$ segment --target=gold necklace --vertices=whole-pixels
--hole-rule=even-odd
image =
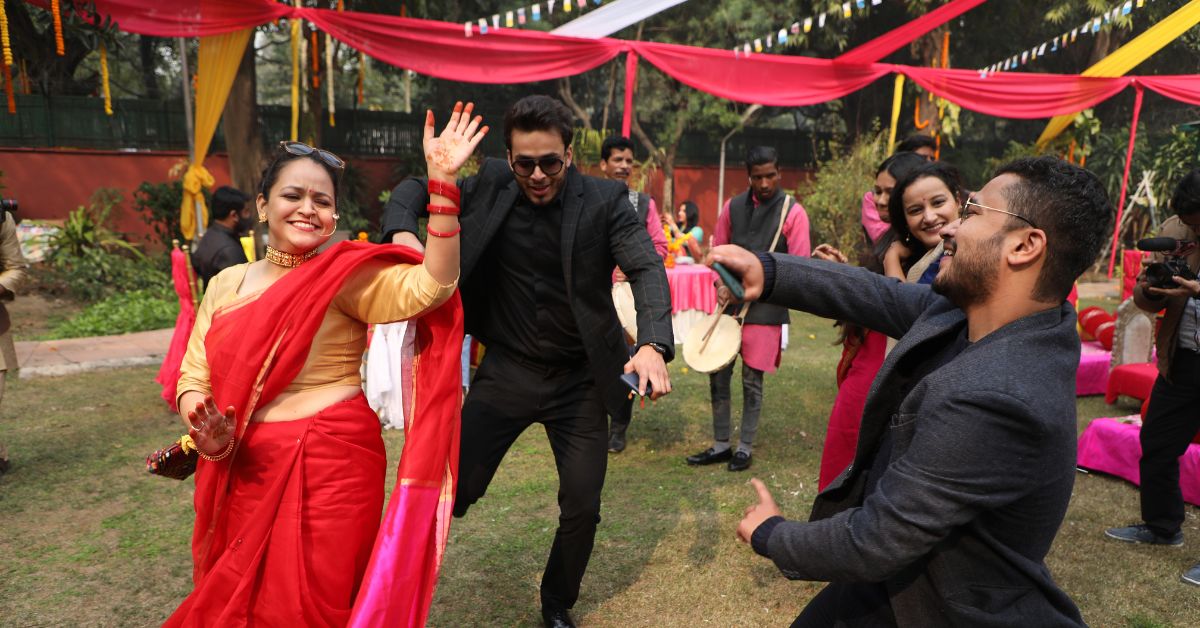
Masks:
[[[268,245],[266,249],[265,259],[269,262],[287,268],[294,268],[300,265],[317,254],[317,250],[314,249],[302,254],[294,254],[283,252]]]

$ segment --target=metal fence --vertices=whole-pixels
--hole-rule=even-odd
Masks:
[[[114,116],[105,115],[100,98],[73,96],[17,95],[17,114],[0,113],[0,146],[21,147],[64,147],[115,150],[186,150],[188,145],[182,100],[119,99],[113,102]],[[336,111],[335,126],[329,126],[327,116],[322,118],[321,143],[324,148],[349,156],[375,156],[414,160],[421,158],[421,130],[425,114],[349,109]],[[778,149],[782,165],[807,168],[827,156],[830,137],[789,130],[748,128],[732,137],[727,144],[727,161],[732,165],[740,164],[748,147],[759,144],[771,145]],[[716,164],[719,157],[719,141],[712,138],[712,134],[693,132],[684,135],[677,152],[677,162],[681,164]],[[265,105],[258,108],[265,141],[288,137],[290,127],[290,107]],[[504,149],[501,116],[489,116],[492,129],[481,148],[484,155],[503,157]],[[210,151],[224,150],[223,133],[217,129]],[[639,147],[636,151],[641,158],[644,151]]]

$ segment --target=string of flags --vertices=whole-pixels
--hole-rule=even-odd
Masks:
[[[472,37],[476,29],[480,35],[487,35],[490,30],[504,28],[518,28],[530,23],[543,21],[543,17],[548,18],[557,12],[570,15],[581,14],[588,8],[601,5],[603,0],[544,0],[527,7],[523,6],[515,9],[493,14],[490,18],[481,18],[477,20],[464,22],[464,37]]]
[[[1031,61],[1066,48],[1075,43],[1079,37],[1093,35],[1100,31],[1102,27],[1131,14],[1135,10],[1144,8],[1148,3],[1152,3],[1156,0],[1123,0],[1106,10],[1101,15],[1093,17],[1083,23],[1048,40],[1007,58],[980,69],[981,74],[992,73],[1017,69]]]
[[[828,10],[813,16],[803,17],[792,22],[790,26],[780,28],[776,31],[734,47],[735,55],[742,56],[773,51],[777,48],[791,47],[800,43],[801,39],[798,35],[810,33],[814,28],[823,29],[830,18],[839,18],[846,20],[866,14],[868,7],[881,5],[884,0],[854,0],[841,3],[840,7]]]

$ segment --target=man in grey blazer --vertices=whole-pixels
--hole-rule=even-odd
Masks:
[[[1076,460],[1075,375],[1080,354],[1074,311],[1065,299],[1078,276],[1094,262],[1112,223],[1112,210],[1102,185],[1091,172],[1048,156],[1009,163],[964,207],[962,217],[941,230],[947,256],[932,287],[901,283],[858,268],[777,254],[754,254],[735,247],[715,248],[710,257],[743,278],[747,297],[852,322],[901,339],[875,379],[866,404],[855,461],[816,498],[809,522],[785,521],[763,483],[752,480],[759,497],[738,527],[738,536],[775,563],[787,578],[831,582],[806,607],[793,626],[1076,626],[1084,624],[1074,603],[1054,582],[1044,561],[1069,504]]]

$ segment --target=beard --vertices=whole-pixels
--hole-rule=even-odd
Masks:
[[[956,306],[961,309],[983,302],[992,294],[998,275],[998,261],[1004,236],[1002,232],[985,241],[976,253],[958,247],[956,242],[951,241],[954,254],[951,258],[950,266],[939,272],[932,284],[933,291],[944,296]]]

